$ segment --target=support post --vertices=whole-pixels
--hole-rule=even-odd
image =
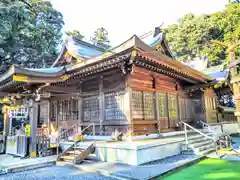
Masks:
[[[50,134],[50,113],[51,111],[50,102],[48,99],[47,104],[47,124],[48,130],[48,134]]]
[[[161,129],[160,125],[159,116],[159,105],[158,96],[156,91],[155,90],[153,96],[154,94],[154,115],[156,122],[157,120],[158,130],[157,128],[158,133],[160,133],[160,129]]]
[[[39,110],[38,112],[39,104],[37,102],[33,102],[32,107],[30,113],[30,129],[31,127],[30,134],[30,157],[36,157],[37,153],[37,126],[38,118],[38,114]]]
[[[4,135],[7,136],[9,135],[10,124],[8,123],[10,123],[9,112],[9,106],[5,105],[4,104],[2,108],[3,112],[4,124]]]
[[[82,86],[80,86],[80,96],[78,98],[78,122],[79,126],[76,128],[79,128],[78,132],[81,134],[82,134],[82,129],[83,115],[83,99],[81,95],[82,95]]]
[[[188,145],[188,141],[187,132],[187,127],[184,123],[184,129],[185,137],[186,145]]]
[[[100,135],[103,135],[103,122],[105,118],[105,99],[103,91],[103,79],[102,75],[100,80],[99,87],[99,106],[100,106],[99,108],[100,112],[99,116],[100,124]]]
[[[128,122],[128,127],[129,125],[128,132],[129,136],[130,134],[130,140],[132,140],[132,136],[134,132],[133,130],[134,130],[133,118],[132,113],[132,89],[129,84],[129,78],[130,77],[126,76],[125,83],[126,90],[124,98],[125,115]]]
[[[9,106],[5,105],[3,105],[2,109],[4,121],[4,133],[3,131],[4,139],[4,148],[3,152],[6,152],[7,138],[7,137],[9,134],[9,120],[10,122],[9,115]]]

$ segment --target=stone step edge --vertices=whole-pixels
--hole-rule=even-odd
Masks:
[[[177,172],[175,171],[179,171],[185,168],[197,163],[202,160],[207,159],[207,156],[203,155],[200,156],[194,159],[189,161],[186,163],[172,169],[170,169],[167,171],[163,173],[150,178],[150,179],[158,177],[159,179],[162,178],[163,178],[171,174],[172,173]]]
[[[66,163],[60,163],[58,161],[56,165],[63,166],[71,166],[81,171],[86,172],[93,173],[97,173],[98,175],[107,176],[105,177],[110,177],[121,180],[126,180],[125,178],[121,177],[120,177],[113,175],[113,173],[106,170],[100,169],[99,169],[92,167],[93,168],[79,166],[74,164]],[[139,180],[137,179],[131,179],[134,180]]]
[[[4,167],[6,168],[2,169],[2,172],[0,172],[0,176],[2,174],[13,173],[27,171],[35,169],[47,167],[51,166],[56,165],[56,160],[53,160],[51,161],[39,163],[30,164],[26,165],[19,165],[13,166],[15,165],[8,167]]]
[[[119,175],[115,175],[114,172],[110,172],[106,170],[102,169],[91,168],[78,166],[73,164],[70,165],[82,171],[87,172],[94,172],[100,175],[115,178],[120,180],[124,180],[129,179],[129,176]],[[162,174],[154,175],[148,178],[148,179],[152,179],[158,177],[162,178],[170,173],[180,170],[184,168],[192,165],[202,160],[208,158],[204,155],[203,155],[186,162],[186,163],[172,169],[170,169],[163,173]],[[131,180],[141,180],[136,178],[135,178],[131,177]],[[57,164],[58,166],[58,163]]]

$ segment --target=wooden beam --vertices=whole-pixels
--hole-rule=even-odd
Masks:
[[[80,91],[80,90],[74,87],[70,87],[56,86],[47,86],[43,88],[44,91],[55,92],[63,92],[67,94],[75,93],[79,93]]]
[[[208,83],[195,85],[191,86],[188,86],[184,88],[185,91],[194,89],[207,88],[211,86],[212,85],[216,84],[217,82],[217,80],[215,80],[213,81]]]

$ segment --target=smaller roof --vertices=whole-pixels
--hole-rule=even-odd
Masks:
[[[61,67],[47,68],[35,68],[37,69],[29,68],[23,68],[19,66],[15,65],[12,65],[7,72],[0,76],[0,82],[2,82],[14,75],[18,74],[27,75],[42,77],[56,77],[64,74],[66,71],[65,67]]]
[[[16,82],[15,84],[24,83],[40,83],[57,82],[66,79],[65,75],[66,71],[65,67],[45,68],[35,69],[27,68],[23,68],[16,65],[12,65],[7,72],[0,76],[0,88],[1,92],[4,88],[15,86],[14,85],[14,82]]]
[[[229,69],[226,69],[224,70],[222,65],[218,65],[220,66],[215,66],[208,68],[204,70],[203,69],[203,73],[204,73],[215,79],[219,81],[223,81],[227,79],[229,75]]]
[[[214,72],[209,74],[208,75],[213,78],[219,80],[217,81],[226,80],[227,79],[229,75],[229,71],[216,71],[218,72]]]
[[[79,57],[85,59],[87,59],[98,56],[107,50],[101,48],[89,43],[76,38],[77,37],[72,36],[68,36],[66,46],[67,49],[72,56],[76,58]]]

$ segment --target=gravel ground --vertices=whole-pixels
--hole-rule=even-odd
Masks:
[[[100,176],[96,174],[92,173],[88,173],[82,172],[72,167],[64,166],[54,166],[52,167],[41,168],[39,169],[34,170],[18,173],[14,173],[10,174],[0,175],[0,180],[115,180],[115,179],[110,177]]]

